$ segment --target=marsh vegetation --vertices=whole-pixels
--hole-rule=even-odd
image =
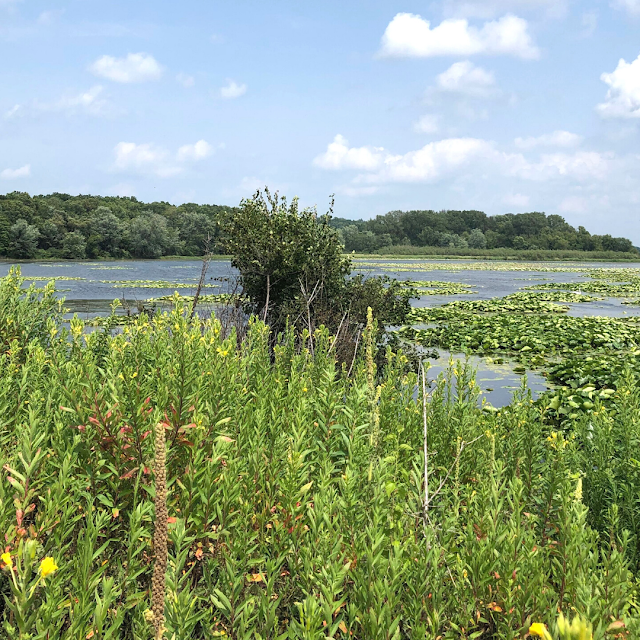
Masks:
[[[406,279],[359,277],[350,282],[341,254],[322,251],[319,271],[286,238],[309,222],[288,204],[261,202],[246,214],[278,218],[283,249],[261,244],[247,267],[264,296],[203,291],[195,307],[197,277],[140,278],[150,295],[176,283],[186,287],[151,312],[119,316],[117,304],[96,324],[67,315],[53,283],[27,282],[16,269],[0,280],[0,530],[4,537],[0,577],[2,633],[8,638],[367,638],[516,639],[558,626],[558,637],[573,638],[557,614],[578,615],[595,639],[639,637],[638,578],[640,551],[638,448],[640,444],[640,323],[633,314],[604,317],[576,316],[574,307],[594,307],[610,297],[617,305],[634,299],[639,270],[550,264],[385,262],[357,266]],[[524,382],[505,407],[489,406],[465,354],[534,369],[547,377],[550,389],[534,398]],[[476,273],[525,275],[504,296],[490,297]],[[432,349],[462,353],[440,375],[430,372]],[[235,324],[223,321],[228,307],[238,311]],[[528,278],[556,277],[539,288]],[[89,280],[69,280],[65,286],[85,288]],[[333,230],[324,228],[325,240],[335,247]],[[340,298],[332,314],[325,303]]]

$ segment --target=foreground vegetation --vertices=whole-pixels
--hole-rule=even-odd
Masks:
[[[24,290],[16,273],[0,282],[0,448],[4,472],[0,480],[0,530],[4,535],[0,589],[5,597],[0,613],[6,638],[233,638],[521,638],[553,627],[557,611],[581,614],[593,627],[593,637],[639,637],[636,574],[639,560],[637,449],[640,442],[640,393],[634,375],[625,370],[606,404],[595,396],[593,411],[561,427],[546,398],[534,403],[524,391],[501,411],[485,411],[477,404],[478,390],[471,371],[460,365],[435,383],[411,371],[405,356],[387,351],[383,369],[376,371],[371,320],[351,372],[336,364],[332,338],[320,328],[300,343],[290,333],[274,343],[267,326],[254,320],[242,343],[215,319],[191,319],[178,300],[175,310],[150,318],[143,314],[120,332],[89,331],[75,318],[66,329],[51,285]]]

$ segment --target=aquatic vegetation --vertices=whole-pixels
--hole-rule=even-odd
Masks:
[[[475,314],[504,313],[524,313],[528,314],[551,313],[565,313],[570,309],[565,305],[558,305],[551,302],[560,302],[581,303],[594,301],[599,299],[592,296],[577,294],[573,292],[530,292],[517,292],[501,298],[493,298],[485,300],[468,300],[451,302],[441,306],[428,308],[414,308],[408,319],[410,323],[426,323],[438,321],[461,314],[471,313]]]
[[[49,276],[26,276],[26,275],[22,277],[26,281],[47,281],[45,282],[54,281],[81,281],[86,279],[82,277],[59,276],[61,275]]]
[[[587,265],[576,263],[560,263],[501,261],[489,261],[467,260],[454,261],[450,260],[440,261],[436,260],[430,261],[411,259],[402,259],[395,261],[374,260],[366,259],[354,259],[353,266],[357,269],[378,269],[382,271],[407,272],[454,271],[494,271],[517,272],[564,273],[587,273],[594,270]]]
[[[455,351],[467,351],[480,354],[489,354],[499,352],[509,353],[524,361],[533,361],[538,364],[543,362],[544,358],[607,350],[622,351],[636,347],[640,342],[640,327],[626,320],[607,317],[573,317],[560,314],[534,315],[503,313],[491,315],[456,314],[447,317],[435,326],[425,329],[406,328],[401,331],[403,336],[427,347],[440,347]]]
[[[432,281],[407,280],[399,282],[401,286],[414,289],[420,296],[431,295],[447,295],[474,294],[478,292],[473,290],[473,286],[465,283],[442,281]]]
[[[199,284],[195,278],[192,282],[177,282],[162,280],[100,280],[101,283],[111,284],[116,288],[142,288],[147,289],[151,288],[166,289],[176,289],[195,288]],[[215,288],[220,287],[220,284],[204,284],[203,288]]]
[[[241,299],[241,296],[234,294],[207,294],[205,295],[200,295],[198,299],[198,304],[210,304],[229,303]],[[175,294],[146,299],[146,303],[150,304],[162,302],[169,302],[174,303],[175,301],[188,302],[193,302],[195,296],[178,294],[174,293]]]
[[[636,281],[613,283],[597,280],[581,282],[561,283],[544,283],[527,287],[530,290],[565,290],[601,294],[610,297],[624,297],[636,293],[640,293],[640,279]]]
[[[134,268],[132,267],[116,266],[100,265],[98,266],[94,266],[88,267],[92,270],[130,270]]]
[[[518,313],[567,313],[569,307],[552,303],[540,298],[534,294],[524,295],[518,293],[502,298],[495,298],[484,300],[466,300],[453,302],[440,306],[428,308],[414,308],[407,319],[412,323],[428,323],[456,317],[461,314]]]

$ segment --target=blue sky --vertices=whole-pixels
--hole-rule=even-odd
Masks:
[[[492,214],[535,210],[561,214],[572,224],[640,240],[640,0],[578,2],[567,0],[440,0],[436,2],[357,0],[316,3],[273,1],[261,2],[71,1],[0,0],[0,191],[59,192],[135,196],[143,200],[235,204],[263,184],[325,211],[330,193],[336,193],[336,216],[369,218],[394,209],[475,208]]]

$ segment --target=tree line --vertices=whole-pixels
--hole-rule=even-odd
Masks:
[[[368,253],[391,246],[445,247],[483,249],[508,248],[512,249],[602,251],[628,252],[636,250],[629,239],[608,235],[592,235],[582,225],[576,229],[564,220],[562,216],[537,212],[488,216],[482,211],[430,210],[415,210],[411,211],[393,211],[370,220],[349,220],[335,217],[331,223],[341,232],[346,252]]]
[[[20,191],[0,196],[0,256],[19,258],[49,257],[78,259],[87,258],[157,258],[167,255],[199,256],[203,254],[207,245],[214,252],[223,252],[219,242],[220,219],[232,211],[231,207],[212,205],[185,204],[178,206],[165,202],[144,203],[133,197],[72,196],[60,193],[32,196]]]
[[[73,196],[61,193],[33,196],[19,191],[0,196],[0,256],[20,259],[39,258],[157,258],[168,255],[200,256],[207,249],[213,253],[226,253],[223,232],[227,220],[239,210],[235,207],[189,203],[177,206],[164,202],[143,203],[134,197]],[[627,252],[635,250],[630,240],[609,235],[593,235],[580,225],[577,230],[558,215],[547,215],[538,212],[489,216],[480,211],[393,211],[366,221],[331,217],[330,225],[339,231],[346,252],[369,253],[388,246],[447,247],[481,249],[505,248]]]

